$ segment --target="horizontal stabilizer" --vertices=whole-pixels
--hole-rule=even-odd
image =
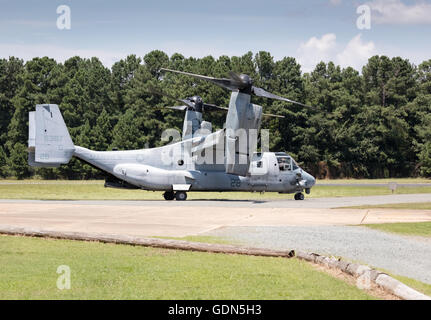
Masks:
[[[35,154],[34,150],[29,150],[28,157],[28,162],[29,166],[34,167],[45,168],[60,167],[60,164],[52,163],[44,163],[36,162],[35,159]]]

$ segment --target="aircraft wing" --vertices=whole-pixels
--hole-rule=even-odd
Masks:
[[[225,130],[223,129],[205,136],[200,137],[196,138],[197,139],[192,142],[192,150],[191,148],[192,154],[194,154],[199,153],[206,149],[212,148],[216,147],[216,148],[220,147],[222,150],[224,146],[224,142]]]

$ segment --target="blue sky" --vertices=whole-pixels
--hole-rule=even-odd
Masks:
[[[232,1],[175,0],[142,1],[130,0],[115,1],[47,0],[0,0],[0,57],[17,56],[27,60],[35,56],[50,56],[61,62],[74,55],[85,57],[97,56],[107,66],[132,53],[142,56],[154,49],[160,49],[170,54],[178,52],[186,56],[226,55],[241,55],[250,50],[254,52],[261,50],[270,51],[276,60],[286,56],[293,56],[301,62],[304,71],[309,71],[321,60],[327,61],[331,60],[343,66],[351,65],[359,70],[373,54],[399,55],[417,64],[431,58],[431,0],[371,0],[367,1],[325,0],[296,1],[290,0],[240,0]],[[59,30],[56,25],[58,15],[56,11],[59,5],[68,5],[71,10],[71,30]],[[358,30],[356,23],[358,18],[357,7],[365,3],[371,10],[371,30]]]

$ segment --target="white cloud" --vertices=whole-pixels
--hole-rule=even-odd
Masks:
[[[323,35],[320,39],[316,37],[311,38],[306,42],[301,44],[298,50],[299,55],[298,60],[302,67],[304,71],[308,72],[313,69],[315,65],[321,61],[329,61],[333,57],[337,47],[336,40],[336,35],[332,33]]]
[[[352,39],[344,46],[337,43],[335,33],[324,34],[321,38],[313,37],[306,42],[301,44],[298,50],[298,60],[301,65],[304,72],[309,72],[313,70],[318,63],[322,61],[327,62],[332,61],[336,64],[346,67],[351,66],[360,71],[363,65],[365,65],[370,57],[377,54],[374,42],[363,42],[360,33]]]
[[[359,71],[367,62],[370,57],[376,54],[376,50],[375,46],[373,42],[364,43],[361,38],[361,34],[359,34],[349,41],[349,42],[343,51],[336,55],[336,62],[343,67],[351,66],[352,67]]]
[[[431,4],[427,3],[424,1],[417,1],[412,5],[406,5],[400,0],[375,0],[365,3],[372,9],[372,23],[383,24],[431,24]]]

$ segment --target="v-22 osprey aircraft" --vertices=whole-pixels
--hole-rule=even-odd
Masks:
[[[255,87],[251,78],[247,75],[230,72],[228,78],[216,78],[167,69],[160,69],[164,73],[169,72],[193,77],[219,86],[232,91],[228,109],[204,103],[199,96],[180,100],[184,105],[169,108],[186,111],[181,141],[156,148],[125,151],[95,151],[74,145],[58,106],[54,104],[35,105],[37,110],[29,113],[29,151],[28,162],[31,167],[58,167],[69,162],[71,158],[75,157],[107,173],[106,187],[163,191],[165,200],[174,200],[183,201],[187,199],[187,192],[198,191],[237,191],[293,193],[295,200],[304,200],[304,190],[308,195],[315,182],[315,178],[297,165],[294,159],[284,152],[257,152],[257,133],[260,129],[262,116],[275,116],[263,114],[261,106],[251,103],[252,95],[274,99],[309,107],[300,103],[268,92],[261,88]],[[206,110],[227,110],[226,124],[223,129],[213,132],[211,123],[203,120],[202,113]]]

